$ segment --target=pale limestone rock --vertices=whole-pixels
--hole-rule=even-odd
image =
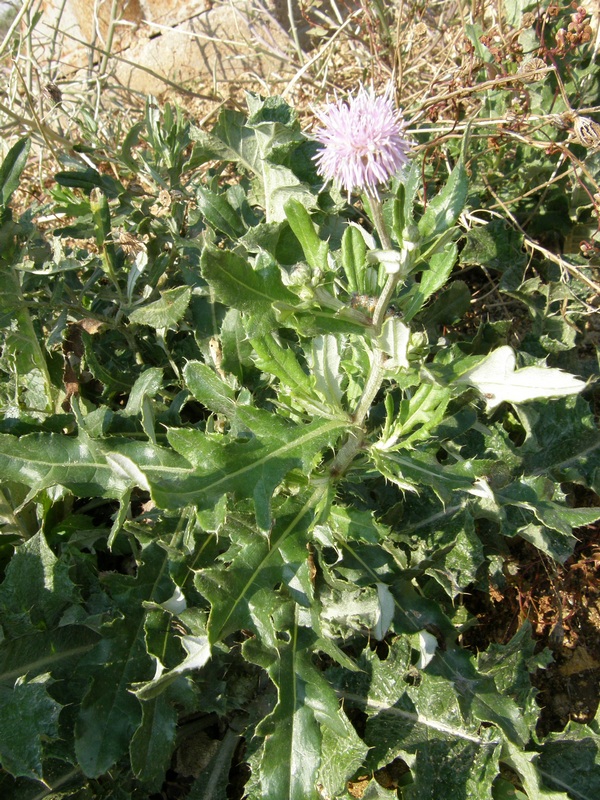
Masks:
[[[60,47],[60,64],[58,78],[71,77],[78,71],[99,69],[106,66],[104,55],[108,51],[117,57],[110,60],[111,77],[126,88],[146,94],[162,95],[170,89],[161,76],[200,93],[219,88],[220,84],[232,81],[268,84],[286,70],[286,53],[291,45],[287,28],[287,0],[186,0],[116,0],[117,15],[111,27],[112,0],[43,0],[43,16],[37,31],[41,43],[54,36]]]

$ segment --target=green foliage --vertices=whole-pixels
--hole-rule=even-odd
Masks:
[[[598,519],[598,509],[568,504],[563,482],[597,488],[600,448],[574,349],[577,341],[557,324],[558,281],[519,282],[512,273],[517,242],[491,222],[464,235],[458,224],[469,198],[468,136],[454,167],[425,205],[416,167],[382,207],[400,257],[373,250],[372,226],[320,185],[295,114],[281,99],[248,96],[249,114],[224,110],[211,133],[194,127],[172,106],[160,111],[152,101],[111,159],[116,179],[90,169],[60,172],[53,206],[73,219],[46,239],[28,220],[13,221],[9,205],[27,156],[27,143],[15,144],[0,170],[4,290],[0,306],[3,380],[0,439],[2,581],[0,585],[0,794],[8,797],[50,796],[142,798],[161,791],[173,757],[182,758],[185,740],[202,732],[209,760],[196,765],[190,797],[223,797],[238,736],[246,740],[247,798],[282,800],[348,796],[348,780],[400,760],[406,769],[395,795],[404,798],[591,798],[597,794],[599,726],[576,726],[542,740],[534,733],[539,713],[530,675],[548,663],[547,654],[537,653],[528,628],[476,655],[460,639],[471,620],[454,605],[462,593],[486,582],[490,560],[502,556],[502,538],[520,536],[559,561],[574,547],[574,529]],[[456,261],[503,271],[506,292],[529,303],[541,349],[515,353],[499,328],[451,329],[470,307],[470,287],[452,276]],[[382,797],[385,791],[373,780],[363,797]],[[375,311],[380,296],[387,296],[387,314]],[[548,352],[570,357],[546,364]],[[148,189],[132,183],[142,174]]]

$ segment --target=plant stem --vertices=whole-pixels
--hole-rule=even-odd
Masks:
[[[345,441],[330,466],[330,473],[334,478],[342,475],[354,459],[362,447],[365,440],[365,432],[363,425],[373,402],[382,385],[384,373],[383,367],[384,359],[384,354],[377,344],[373,349],[371,369],[355,411],[352,417],[356,429],[350,431]]]
[[[381,294],[378,299],[373,315],[372,324],[377,336],[380,334],[382,325],[390,302],[401,276],[401,272],[389,274]]]
[[[352,417],[355,428],[349,432],[345,441],[330,466],[330,475],[336,479],[344,473],[361,449],[366,437],[364,423],[374,400],[383,383],[385,355],[378,341],[389,304],[396,288],[404,272],[400,270],[389,275],[378,299],[373,315],[372,326],[375,333],[371,358],[371,368],[358,403]],[[368,192],[373,221],[383,248],[387,250],[392,250],[392,242],[384,221],[381,201],[373,193]]]
[[[389,275],[375,309],[372,323],[375,334],[371,360],[371,367],[362,393],[352,417],[356,428],[350,431],[345,441],[330,466],[330,475],[335,478],[341,476],[349,466],[363,446],[366,436],[364,423],[374,400],[383,382],[385,356],[377,340],[381,332],[381,329],[389,303],[401,276],[399,272]],[[392,243],[383,218],[381,200],[373,193],[368,190],[372,219],[384,249],[392,250]]]
[[[384,222],[382,206],[380,199],[373,193],[367,190],[367,195],[369,200],[373,222],[377,231],[383,249],[388,250],[392,250],[392,243]]]

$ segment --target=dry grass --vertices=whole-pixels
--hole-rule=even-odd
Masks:
[[[548,131],[563,123],[575,133],[578,121],[599,110],[597,106],[574,113],[551,57],[528,74],[526,67],[529,57],[519,46],[520,36],[534,23],[530,14],[519,30],[507,25],[502,0],[398,0],[393,4],[379,0],[299,0],[297,16],[287,24],[274,23],[280,38],[275,54],[279,65],[266,81],[251,64],[227,83],[220,81],[185,86],[161,75],[162,100],[176,101],[202,124],[210,124],[223,105],[244,107],[244,91],[281,95],[297,109],[304,127],[310,131],[313,108],[335,93],[342,95],[363,82],[381,87],[392,81],[417,149],[425,150],[425,158],[449,170],[445,147],[449,140],[463,138],[468,127],[474,140],[480,138],[499,151],[522,144],[544,154],[552,141]],[[80,43],[79,50],[86,67],[75,70],[66,68],[62,53],[73,45],[58,26],[40,38],[42,0],[26,0],[0,46],[0,129],[6,150],[17,136],[30,135],[36,144],[37,172],[29,174],[30,193],[39,194],[52,182],[54,172],[68,163],[91,165],[84,154],[72,151],[84,128],[87,141],[95,140],[108,151],[117,147],[123,133],[139,115],[146,97],[117,81],[117,66],[128,61],[127,50],[117,50],[116,39],[119,29],[119,3],[103,4],[111,13],[90,44]],[[518,184],[512,196],[503,175],[487,180],[488,201],[482,215],[476,208],[462,219],[466,228],[480,224],[496,213],[523,231],[523,221],[516,218],[513,210],[529,196],[539,197],[538,208],[555,181],[565,181],[564,166],[569,170],[568,184],[584,186],[597,213],[600,188],[584,162],[574,156],[567,141],[558,145],[559,157],[554,175],[524,190]],[[523,99],[534,80],[544,81],[553,72],[562,90],[546,113],[531,113]],[[590,289],[589,307],[595,305],[599,287],[596,280],[529,236],[527,249],[557,262],[567,277],[583,282]],[[245,41],[240,43],[245,59],[249,52],[264,53],[269,44],[259,23],[271,14],[264,0],[255,0]],[[515,98],[505,115],[489,114],[489,97],[499,90]],[[493,59],[485,60],[472,36],[479,25]],[[594,53],[598,46],[597,35],[584,46]],[[536,24],[545,25],[543,7]],[[142,66],[156,79],[157,72]],[[217,0],[213,7],[230,1]]]

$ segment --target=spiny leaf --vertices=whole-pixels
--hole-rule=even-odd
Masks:
[[[260,724],[257,733],[266,737],[260,767],[260,779],[265,799],[307,800],[320,797],[317,791],[317,779],[321,766],[326,774],[329,765],[321,761],[324,756],[336,756],[336,751],[328,737],[326,751],[322,754],[323,731],[327,730],[350,746],[355,765],[366,752],[366,747],[360,743],[342,711],[334,692],[311,662],[312,632],[299,624],[299,615],[296,607],[290,627],[286,629],[289,641],[277,645],[277,658],[272,660],[268,672],[278,690],[278,702],[272,713]],[[339,763],[337,776],[328,775],[327,783],[338,793],[352,774],[353,761],[346,759],[345,770]]]
[[[282,302],[293,306],[297,305],[297,297],[283,285],[279,268],[274,263],[256,271],[247,260],[230,251],[207,248],[202,253],[201,263],[202,275],[215,292],[216,299],[225,304],[246,312],[257,314],[271,314],[273,303]]]
[[[142,704],[142,722],[134,734],[130,746],[130,753],[132,769],[137,778],[151,791],[160,791],[165,775],[170,763],[175,743],[176,727],[178,714],[174,703],[169,699],[168,695],[164,693]]]
[[[203,569],[196,573],[195,585],[211,604],[208,630],[209,642],[214,643],[233,631],[243,628],[261,630],[263,639],[274,626],[265,599],[264,589],[269,591],[276,606],[281,600],[271,591],[277,583],[289,584],[299,571],[307,570],[306,557],[301,561],[293,562],[284,558],[286,541],[290,538],[299,538],[303,540],[313,517],[313,510],[310,501],[303,505],[290,501],[289,506],[281,510],[268,540],[253,533],[249,538],[238,536],[243,541],[233,547],[233,551],[224,555],[231,562],[228,566]]]
[[[21,776],[42,781],[42,741],[51,738],[56,738],[58,734],[58,718],[61,706],[48,695],[46,685],[48,676],[27,682],[19,682],[13,689],[0,685],[0,761],[4,769],[15,777]]]
[[[216,229],[233,239],[242,235],[244,231],[244,226],[238,214],[222,194],[217,194],[202,186],[196,187],[196,196],[199,210],[203,215],[208,223]]]
[[[102,629],[103,638],[81,667],[87,667],[92,677],[90,687],[80,706],[75,732],[75,749],[79,764],[87,777],[97,777],[105,773],[127,751],[134,733],[141,722],[142,712],[140,702],[130,690],[133,683],[150,680],[154,666],[145,646],[144,634],[145,602],[162,602],[170,596],[173,585],[166,570],[167,554],[155,542],[144,547],[136,578],[115,574],[106,576],[105,583],[112,597],[122,612],[122,616],[104,625]]]
[[[503,346],[489,354],[479,365],[463,374],[458,380],[476,387],[485,397],[487,410],[492,410],[503,402],[520,403],[536,399],[557,397],[576,394],[582,391],[586,386],[585,382],[568,373],[553,368],[532,366],[516,369],[516,355],[510,346]]]
[[[367,291],[365,276],[366,268],[366,257],[367,249],[364,237],[361,233],[355,226],[351,225],[344,232],[341,245],[341,252],[342,262],[348,283],[348,288],[350,292],[362,294]]]
[[[174,328],[184,315],[191,299],[192,289],[188,286],[181,286],[165,290],[159,299],[143,307],[135,309],[128,315],[132,323],[147,325],[155,329],[165,329]]]
[[[234,390],[207,365],[200,362],[195,361],[186,363],[183,372],[185,381],[194,398],[212,411],[225,414],[231,418],[235,413],[236,407]]]
[[[274,419],[268,420],[268,412],[239,407],[238,419],[258,434],[247,441],[230,441],[189,429],[169,429],[168,438],[173,447],[194,466],[186,472],[178,469],[162,476],[154,471],[146,473],[150,489],[155,500],[161,507],[172,508],[183,507],[191,503],[205,508],[213,504],[225,493],[232,492],[239,498],[250,497],[254,500],[258,525],[263,530],[269,530],[271,523],[270,503],[273,492],[288,472],[297,467],[310,472],[313,460],[340,436],[345,424],[338,420],[317,420],[307,425],[298,425]]]
[[[311,218],[303,204],[295,198],[291,198],[285,204],[284,208],[286,217],[301,246],[308,264],[314,269],[327,270],[328,243],[319,237]]]
[[[142,472],[146,475],[172,473],[182,477],[190,470],[187,462],[172,451],[146,443],[140,443],[125,439],[92,440],[84,435],[74,437],[57,434],[36,433],[18,438],[7,434],[0,435],[0,468],[3,479],[23,483],[31,487],[33,493],[52,486],[61,485],[77,496],[109,497],[119,499],[135,484]],[[126,463],[137,465],[134,475],[127,474]],[[117,460],[108,461],[109,456],[117,456]],[[122,466],[117,467],[119,456]]]
[[[17,678],[26,675],[32,677],[51,670],[55,672],[66,669],[90,651],[98,641],[98,634],[83,625],[67,625],[51,631],[40,631],[12,639],[4,639],[0,645],[0,682],[12,685]]]
[[[463,142],[463,151],[459,160],[441,191],[428,204],[426,210],[418,224],[420,234],[426,241],[446,231],[454,225],[465,204],[468,190],[468,178],[464,164],[464,155],[469,136],[465,135]]]

